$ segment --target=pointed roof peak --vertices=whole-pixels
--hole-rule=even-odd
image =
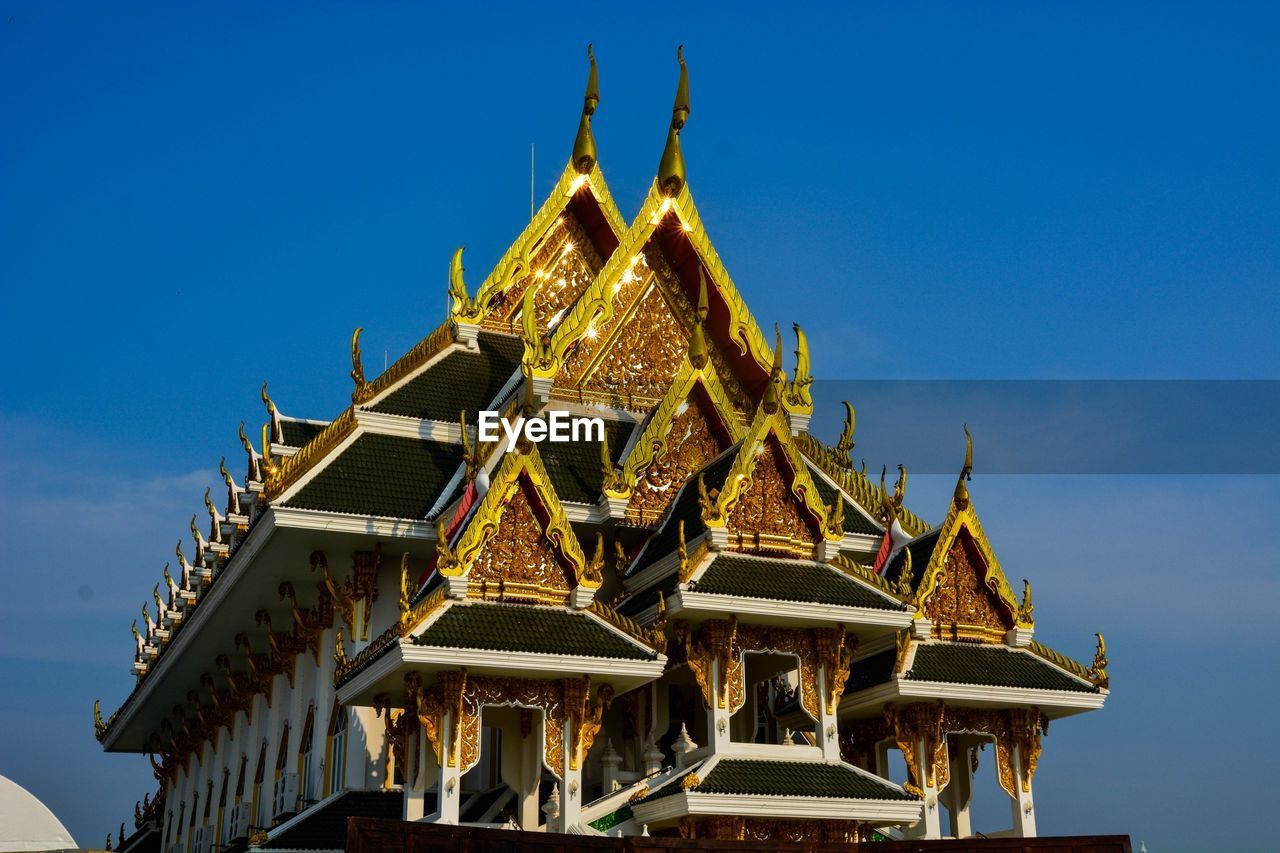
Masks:
[[[679,80],[674,102],[671,123],[665,148],[659,165],[658,185],[667,196],[676,196],[686,182],[685,166],[680,146],[679,135],[691,112],[687,66],[683,57],[683,45],[679,45],[677,52],[677,58],[680,68]]]
[[[597,156],[595,143],[591,128],[591,118],[599,104],[600,98],[597,67],[591,44],[588,44],[587,51],[590,66],[581,118],[574,144],[571,159],[573,166],[579,174],[588,174],[596,163]]]

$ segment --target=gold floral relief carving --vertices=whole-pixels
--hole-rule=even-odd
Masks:
[[[797,546],[811,553],[821,537],[813,523],[801,509],[794,497],[775,437],[771,435],[761,445],[755,466],[739,493],[738,498],[728,515],[725,525],[737,549],[749,552],[795,554]]]
[[[495,594],[503,590],[505,584],[513,582],[536,592],[550,592],[569,593],[573,580],[570,572],[563,564],[555,547],[545,534],[543,524],[535,512],[527,487],[521,486],[512,493],[500,515],[496,530],[475,556],[468,575],[469,582],[487,592],[491,586]]]
[[[925,603],[923,609],[925,616],[934,623],[935,632],[953,639],[973,639],[980,638],[999,640],[1015,624],[1007,606],[996,592],[994,583],[971,544],[967,534],[962,533],[954,538],[948,553],[938,589]]]
[[[582,295],[603,266],[603,262],[575,216],[566,210],[553,222],[546,235],[534,249],[524,273],[514,284],[491,298],[486,326],[512,330],[525,292],[531,284],[537,283],[539,288],[535,301],[538,330],[544,332]]]
[[[618,268],[614,276],[615,280],[610,286],[608,300],[613,309],[604,319],[592,319],[586,327],[587,333],[574,343],[566,355],[559,383],[568,386],[580,386],[599,355],[623,324],[626,318],[632,311],[632,306],[644,295],[654,282],[654,277],[647,253],[642,252],[634,256],[624,268]],[[615,266],[618,262],[613,260],[610,265]]]
[[[719,454],[724,448],[713,426],[718,420],[707,409],[699,394],[694,394],[682,405],[685,409],[675,416],[664,442],[655,442],[658,448],[652,460],[638,475],[627,510],[628,517],[642,523],[652,523],[661,517],[689,476]]]

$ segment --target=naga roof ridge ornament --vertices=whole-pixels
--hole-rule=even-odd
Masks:
[[[970,500],[967,486],[967,482],[971,480],[973,465],[973,445],[972,438],[966,423],[963,428],[966,436],[966,450],[965,459],[955,489],[953,499],[957,508],[963,510],[969,506]]]
[[[591,127],[591,119],[600,101],[597,65],[592,50],[592,43],[587,45],[587,54],[590,65],[588,80],[584,96],[584,102],[579,126],[572,150],[571,163],[578,173],[584,175],[588,174],[596,162],[597,157],[596,146]]]
[[[677,48],[677,58],[680,68],[679,81],[673,105],[672,118],[663,154],[659,165],[658,184],[667,197],[673,197],[679,193],[686,181],[686,170],[679,139],[681,131],[691,112],[687,66],[683,58],[683,44]]]

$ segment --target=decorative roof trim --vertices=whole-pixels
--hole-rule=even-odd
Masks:
[[[731,446],[744,436],[738,416],[715,370],[707,366],[696,368],[687,359],[648,422],[633,443],[632,452],[625,458],[620,478],[621,488],[604,490],[607,496],[617,498],[627,498],[644,471],[658,455],[667,449],[667,440],[674,420],[680,413],[680,407],[693,394],[696,387],[702,386],[729,435],[729,444],[725,447]]]
[[[723,486],[716,497],[703,502],[702,521],[710,528],[725,528],[730,513],[742,495],[744,484],[750,481],[759,459],[757,452],[772,435],[785,455],[792,470],[791,493],[808,511],[816,522],[821,536],[830,541],[839,542],[843,540],[843,529],[831,530],[835,515],[833,508],[823,504],[803,458],[794,442],[784,411],[780,408],[773,412],[768,412],[761,406],[741,443]]]
[[[673,214],[729,311],[728,337],[737,344],[741,355],[750,355],[766,374],[773,365],[773,353],[754,318],[739,294],[709,239],[686,183],[674,197],[665,196],[655,180],[638,214],[599,274],[576,303],[545,345],[533,348],[526,341],[525,372],[534,378],[551,379],[557,374],[570,346],[584,336],[592,323],[607,323],[617,311],[612,287],[630,267],[632,258],[643,249],[663,221]]]
[[[1027,628],[1033,626],[1033,622],[1024,620],[1020,605],[1002,570],[979,520],[972,502],[966,501],[962,507],[958,501],[953,500],[940,530],[938,539],[914,596],[909,602],[916,608],[918,618],[924,618],[923,608],[937,591],[944,577],[946,560],[955,541],[962,530],[966,530],[978,550],[986,571],[985,584],[1003,603],[1017,626]]]
[[[795,436],[802,453],[833,483],[880,525],[884,505],[890,498],[889,494],[866,477],[865,472],[846,468],[838,463],[839,453],[806,432]],[[900,525],[913,536],[918,536],[930,530],[931,526],[917,515],[904,507],[898,509]]]
[[[528,271],[537,246],[543,240],[558,217],[564,212],[572,198],[584,187],[589,189],[615,235],[619,237],[627,231],[627,226],[608,188],[598,164],[593,163],[589,172],[581,174],[571,161],[566,166],[556,185],[537,213],[500,259],[468,305],[461,305],[455,298],[450,318],[456,323],[480,323],[486,318],[489,304],[494,298],[507,290]]]
[[[598,590],[602,580],[598,570],[593,571],[579,544],[539,454],[536,444],[528,443],[527,447],[514,450],[500,463],[489,488],[454,549],[443,549],[439,561],[439,572],[446,577],[462,577],[467,575],[476,557],[498,529],[501,516],[509,500],[527,482],[536,495],[547,518],[543,532],[573,572],[576,584]]]

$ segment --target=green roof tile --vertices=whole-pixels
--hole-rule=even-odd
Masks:
[[[905,676],[911,680],[1097,693],[1099,688],[1072,677],[1027,651],[998,646],[954,643],[930,643],[922,645],[916,650],[911,669]]]
[[[480,333],[478,351],[457,350],[446,355],[438,362],[370,407],[375,412],[448,422],[457,422],[461,410],[465,409],[473,419],[475,412],[492,404],[496,395],[510,379],[519,366],[523,345],[518,337],[492,333]]]
[[[603,473],[601,469],[599,441],[571,441],[567,442],[542,442],[539,447],[545,467],[560,500],[581,503],[596,504],[602,495]],[[622,422],[605,420],[605,429],[612,459],[616,464],[635,426],[632,422]]]
[[[437,500],[442,489],[461,463],[461,446],[417,439],[365,433],[334,458],[284,504],[289,507],[355,514],[412,519],[422,519]]]
[[[890,610],[903,610],[903,605],[822,564],[811,561],[770,558],[766,559],[727,554],[717,556],[706,571],[690,589],[696,592],[764,599]]]
[[[844,498],[844,505],[843,529],[845,533],[876,535],[882,534],[882,529],[871,521],[849,500]],[[830,506],[838,490],[830,484],[820,475],[814,472],[811,467],[810,473],[820,497],[825,505]]]
[[[846,799],[913,800],[913,796],[871,775],[846,764],[809,761],[724,758],[717,762],[691,793],[753,796],[814,797]],[[639,801],[643,802],[682,793],[676,776],[666,785]]]
[[[584,613],[572,612],[557,607],[492,603],[471,603],[452,605],[413,640],[415,644],[424,646],[462,648],[643,660],[655,659],[656,654],[621,636]]]

